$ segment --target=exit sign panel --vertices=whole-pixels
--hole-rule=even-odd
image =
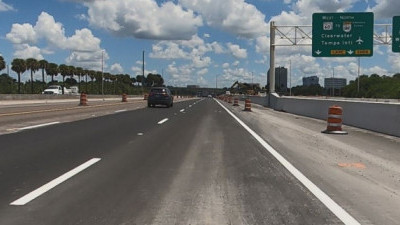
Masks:
[[[364,57],[373,55],[373,26],[374,18],[373,13],[367,12],[369,13],[313,13],[312,32],[312,55],[315,57]]]
[[[392,37],[392,51],[395,52],[400,52],[400,16],[397,16],[393,17],[393,26]]]

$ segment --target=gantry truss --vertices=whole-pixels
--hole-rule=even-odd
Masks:
[[[275,46],[312,46],[312,25],[275,25],[270,28],[274,29],[276,37],[275,38]],[[391,30],[392,24],[374,24],[374,45],[392,45],[392,33],[391,35],[392,29]]]

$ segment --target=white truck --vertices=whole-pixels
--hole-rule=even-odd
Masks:
[[[63,94],[62,91],[62,87],[59,85],[51,85],[43,91],[42,94],[52,94],[59,95]],[[64,87],[64,94],[78,94],[79,92],[78,87],[74,86],[70,88],[72,89],[68,89]]]

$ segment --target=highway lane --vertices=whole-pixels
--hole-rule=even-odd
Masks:
[[[342,224],[340,220],[274,158],[266,152],[265,148],[212,99],[186,101],[175,104],[173,108],[147,108],[25,131],[0,136],[0,191],[0,224]],[[9,205],[10,203],[41,186],[93,158],[97,158],[101,160],[35,199],[22,206]]]

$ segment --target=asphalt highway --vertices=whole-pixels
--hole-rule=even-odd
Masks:
[[[357,172],[338,173],[343,167],[323,169],[309,163],[331,157],[339,152],[325,153],[311,150],[319,148],[303,139],[310,135],[318,136],[323,142],[326,137],[321,134],[308,134],[313,130],[317,130],[321,122],[255,108],[253,112],[244,112],[225,103],[221,103],[209,98],[174,103],[174,108],[139,108],[135,102],[125,110],[106,109],[113,112],[93,117],[83,117],[78,120],[61,122],[37,128],[20,130],[0,136],[0,224],[10,225],[41,224],[206,224],[376,224],[394,224],[397,218],[396,209],[369,207],[358,203],[371,202],[379,206],[379,199],[385,196],[388,187],[392,192],[392,199],[388,201],[389,207],[398,206],[398,166],[394,165],[380,175],[393,174],[393,178],[381,178],[382,185],[375,185],[375,172],[365,172],[361,185],[373,185],[374,190],[367,199],[361,199],[368,188],[361,188],[361,195],[354,194],[354,184],[349,179],[360,176]],[[387,148],[387,152],[378,154],[392,163],[397,162],[399,142],[397,138],[390,139],[373,134],[358,134],[362,131],[354,130],[355,137],[361,139],[367,135],[371,142],[381,141]],[[335,137],[330,141],[347,148],[352,141]],[[298,127],[307,126],[303,137],[298,137]],[[357,147],[361,149],[362,145],[347,149],[349,155],[354,155]],[[292,143],[288,144],[280,138],[286,135]],[[352,168],[351,161],[343,161],[345,167]],[[283,124],[281,129],[276,128],[278,119]],[[340,183],[348,181],[348,186]],[[311,158],[304,156],[308,152]]]

